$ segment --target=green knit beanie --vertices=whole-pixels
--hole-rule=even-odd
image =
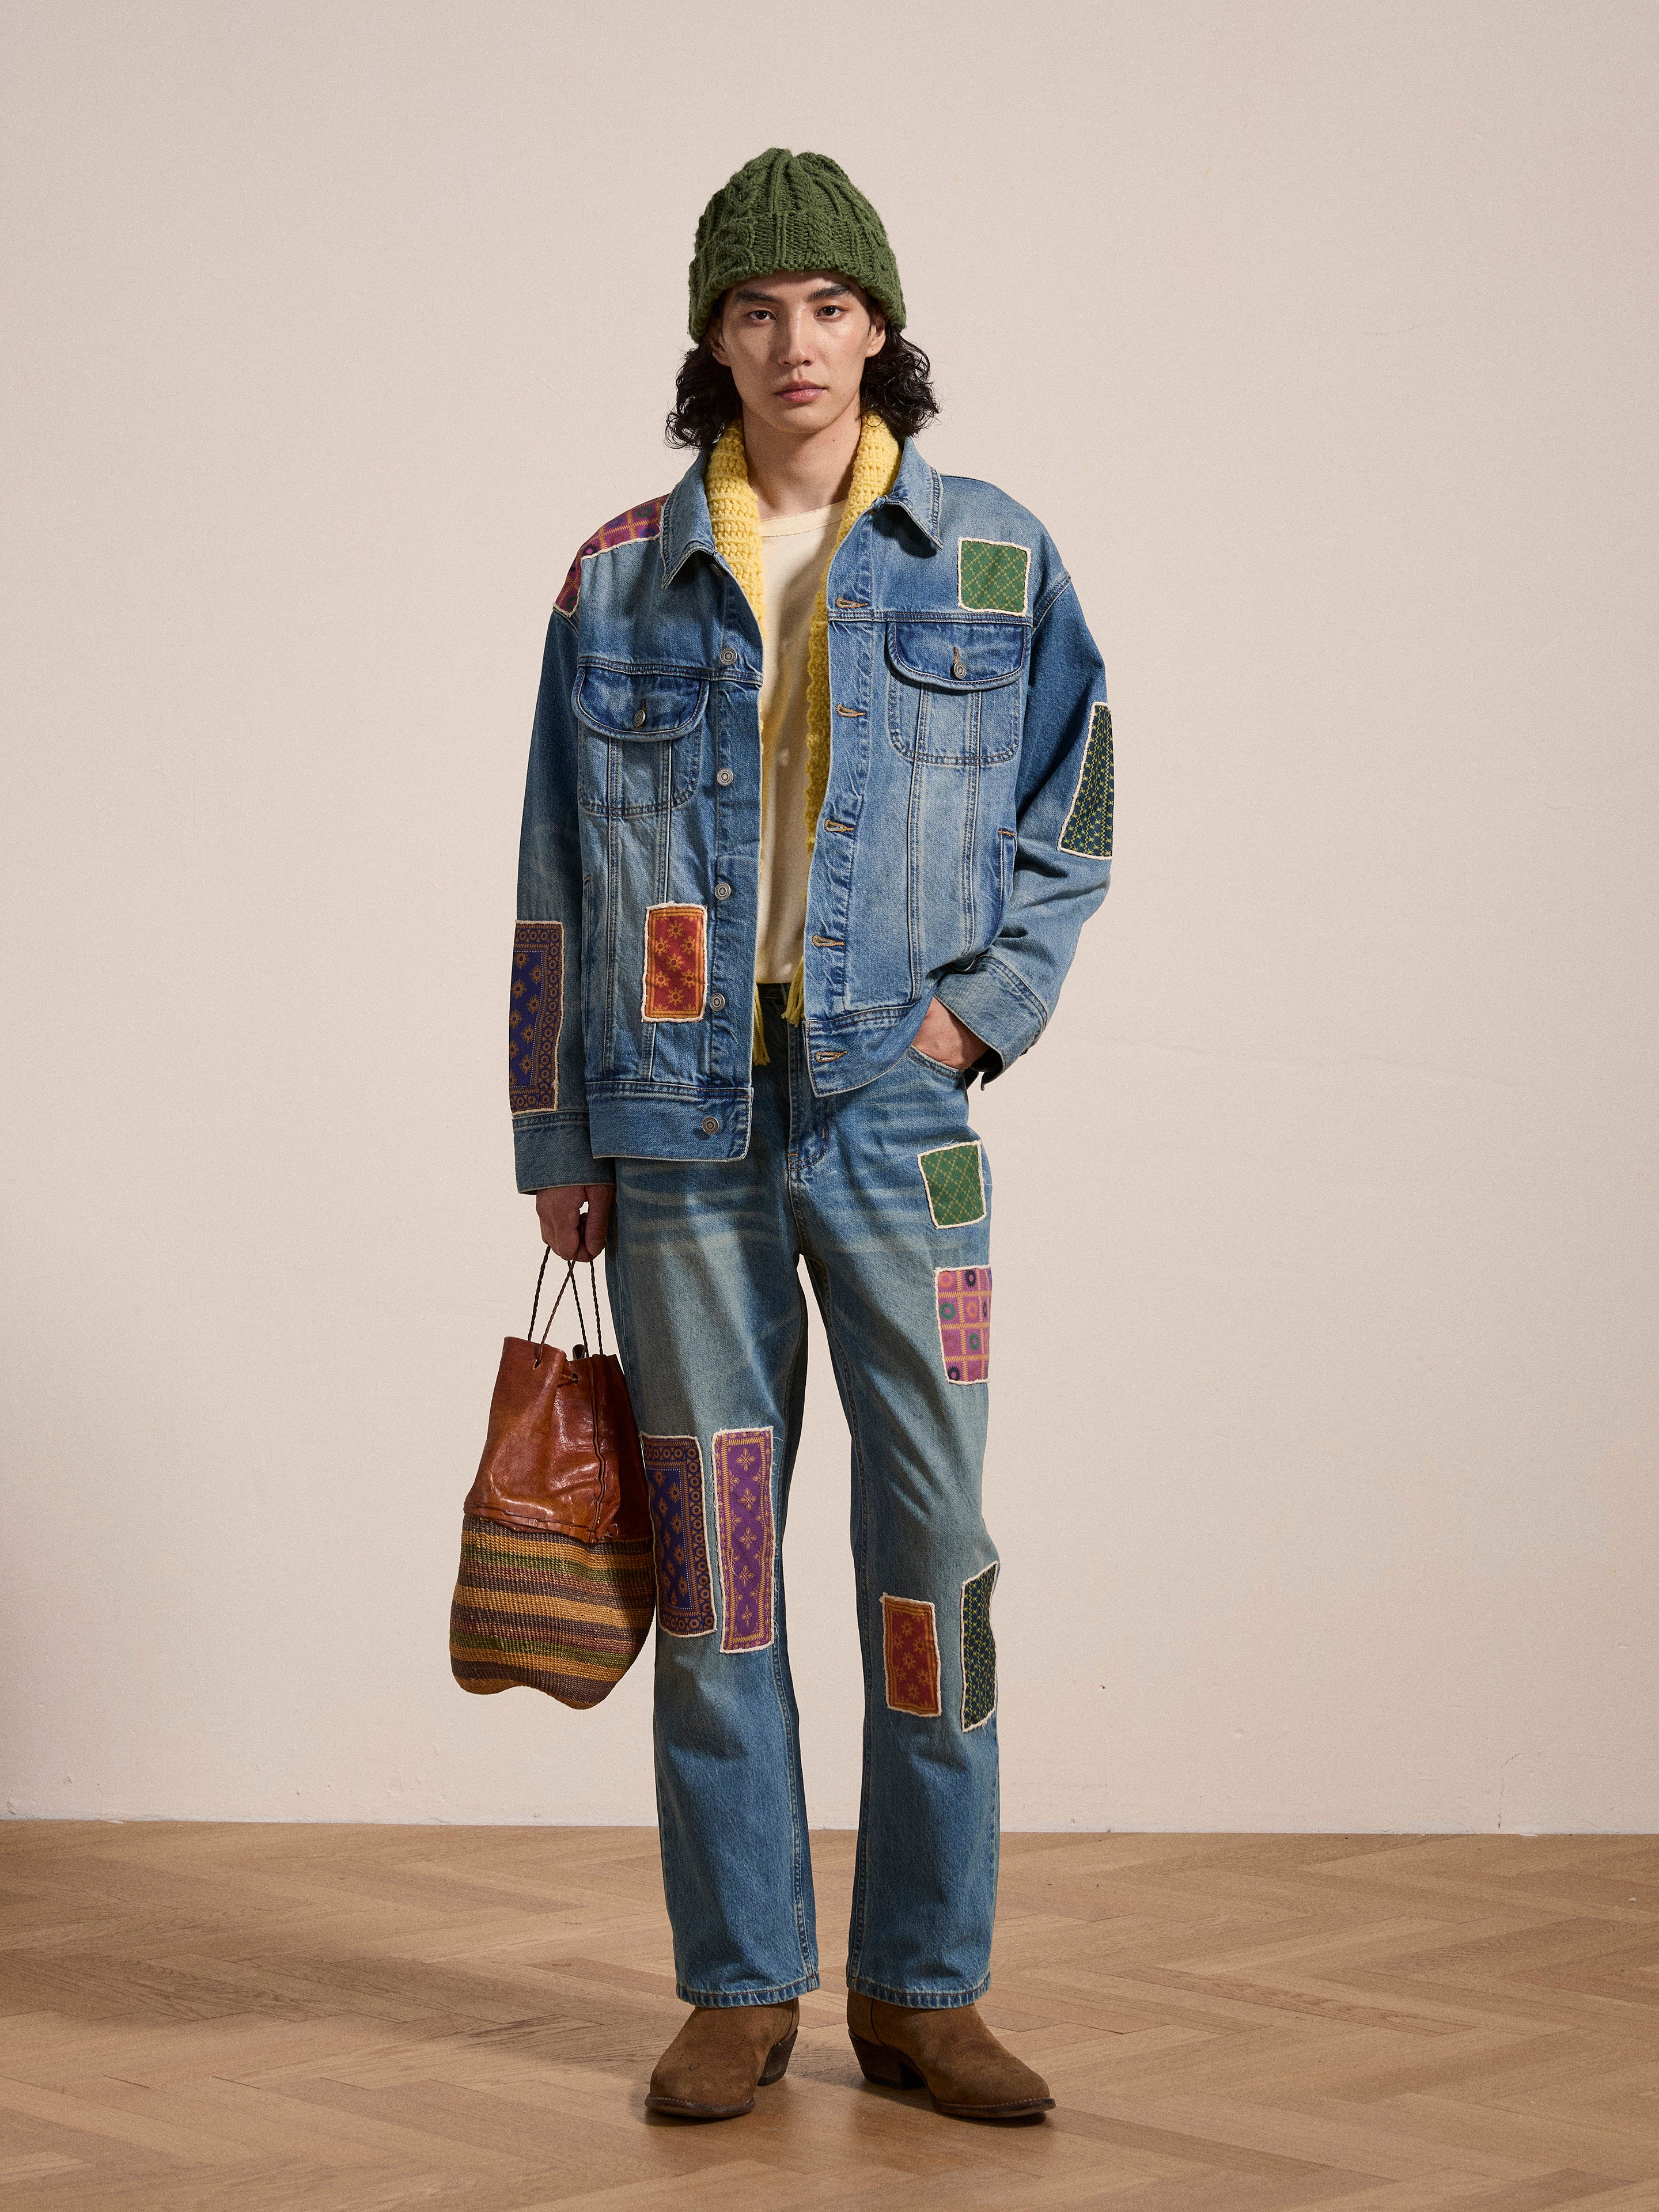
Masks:
[[[710,200],[699,222],[690,271],[690,331],[694,340],[702,338],[715,301],[732,285],[774,271],[830,270],[854,280],[878,303],[896,331],[903,325],[905,310],[896,266],[880,216],[835,161],[822,155],[773,148],[744,165]]]

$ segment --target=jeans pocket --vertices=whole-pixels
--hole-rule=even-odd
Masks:
[[[919,1063],[924,1069],[958,1087],[965,1086],[967,1069],[941,1062],[927,1054],[913,1044],[907,1048],[907,1055]]]

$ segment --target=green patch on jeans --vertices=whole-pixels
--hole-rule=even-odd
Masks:
[[[968,1225],[984,1218],[986,1209],[980,1145],[975,1141],[940,1147],[918,1155],[918,1162],[925,1182],[931,1214],[935,1225],[942,1228]]]
[[[962,1723],[964,1731],[978,1728],[995,1712],[997,1699],[996,1652],[990,1620],[990,1601],[999,1569],[995,1562],[963,1583],[962,1602],[962,1656],[963,1685]]]
[[[1024,615],[1025,611],[1030,552],[1026,547],[1011,543],[963,538],[958,541],[959,605],[966,609],[1001,611]]]

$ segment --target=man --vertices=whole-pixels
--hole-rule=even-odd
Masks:
[[[661,1845],[680,1996],[695,2008],[653,2075],[651,2107],[698,2118],[736,2117],[787,2067],[802,1994],[818,1986],[812,1891],[779,1550],[802,1413],[807,1336],[800,1261],[817,1295],[852,1441],[852,1534],[866,1688],[864,1782],[847,1975],[848,2029],[866,2076],[928,2087],[944,2111],[1021,2119],[1051,2108],[1046,2083],[993,2038],[975,2008],[988,1984],[1000,1840],[992,1595],[999,1564],[979,1506],[989,1366],[989,1169],[967,1115],[971,1076],[992,1080],[1039,1036],[1109,871],[1113,758],[1102,667],[1063,566],[1036,519],[986,483],[937,475],[912,434],[933,412],[927,358],[905,341],[899,276],[879,216],[832,161],[772,149],[735,173],[703,213],[690,268],[690,336],[670,434],[700,450],[675,489],[609,522],[579,551],[551,616],[531,754],[520,863],[510,1076],[520,1188],[535,1193],[544,1238],[565,1258],[608,1254],[609,1287],[648,1474],[659,1589],[654,1732]]]

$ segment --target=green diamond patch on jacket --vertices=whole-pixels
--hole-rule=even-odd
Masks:
[[[1088,857],[1108,860],[1112,854],[1113,770],[1112,731],[1109,708],[1103,701],[1093,706],[1090,733],[1076,793],[1059,841],[1060,848]]]
[[[917,1156],[927,1188],[929,1207],[935,1225],[943,1228],[970,1224],[985,1218],[986,1208],[979,1143],[972,1142],[937,1148]]]
[[[1030,555],[1028,548],[1015,544],[963,538],[958,540],[959,605],[966,609],[1001,611],[1023,615],[1025,611]]]

